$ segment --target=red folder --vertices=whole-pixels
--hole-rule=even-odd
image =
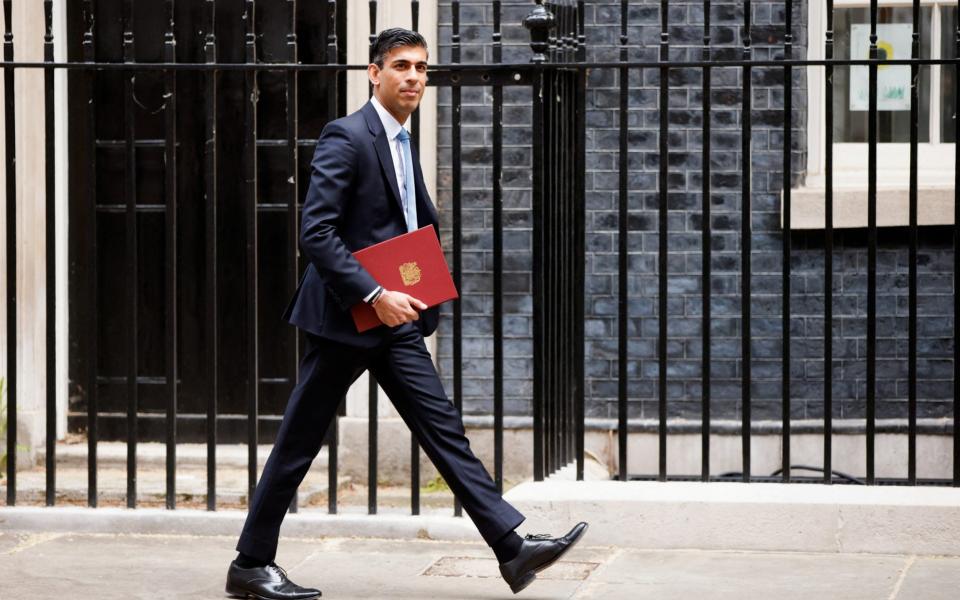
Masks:
[[[403,234],[357,251],[352,254],[385,290],[405,292],[431,307],[459,297],[453,282],[433,225],[432,224],[414,231]],[[360,301],[350,308],[358,332],[363,332],[383,324],[370,304]]]

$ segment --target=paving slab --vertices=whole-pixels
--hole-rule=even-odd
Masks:
[[[911,557],[905,570],[902,581],[896,596],[898,600],[954,600],[960,596],[960,560],[952,557],[919,557],[915,559]]]
[[[227,597],[223,590],[228,564],[237,553],[232,549],[236,539],[221,537],[167,536],[157,535],[61,534],[37,543],[30,539],[24,540],[24,546],[15,548],[0,557],[0,600],[15,600],[41,598],[100,599],[104,600],[174,598],[194,600]],[[299,563],[316,548],[316,544],[293,541],[284,544],[277,561],[289,565]]]
[[[819,598],[833,598],[874,600],[889,599],[906,559],[902,556],[818,554],[794,552],[769,553],[689,550],[650,551],[638,550],[621,550],[591,577],[578,598],[629,599],[633,600],[645,598],[672,599],[706,598],[719,600],[753,598],[776,598],[780,600]]]
[[[429,544],[385,541],[376,548],[366,548],[361,552],[348,542],[313,555],[299,568],[305,573],[321,577],[331,597],[356,599],[379,598],[403,599],[442,598],[484,599],[512,597],[507,584],[494,572],[496,563],[484,546],[445,548]],[[543,579],[535,583],[534,593],[529,597],[571,598],[580,582]],[[457,573],[444,572],[443,563],[458,562],[461,566]],[[358,572],[359,564],[364,569]]]

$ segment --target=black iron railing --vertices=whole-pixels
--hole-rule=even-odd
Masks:
[[[97,446],[103,413],[97,391],[114,380],[97,369],[101,353],[98,292],[103,214],[122,214],[123,266],[127,283],[146,276],[137,267],[142,243],[143,214],[161,213],[163,224],[163,425],[166,441],[166,507],[175,508],[183,321],[177,319],[184,286],[182,190],[197,183],[203,208],[194,234],[200,235],[205,276],[197,285],[203,310],[200,380],[206,413],[208,509],[216,509],[217,420],[221,418],[224,297],[216,276],[224,267],[241,271],[245,343],[242,364],[249,488],[251,497],[257,480],[257,446],[262,425],[259,263],[267,259],[258,242],[264,213],[283,212],[287,242],[272,258],[284,267],[282,296],[292,292],[301,269],[295,241],[303,186],[300,146],[309,147],[316,140],[303,136],[299,87],[303,76],[322,77],[329,120],[345,112],[343,75],[364,65],[345,65],[343,1],[320,2],[322,60],[301,63],[297,1],[287,0],[282,62],[267,62],[259,51],[256,12],[263,3],[244,0],[243,61],[225,62],[216,32],[219,7],[213,0],[203,1],[200,60],[186,62],[178,56],[173,0],[164,1],[162,60],[138,63],[132,2],[84,1],[80,60],[55,62],[51,0],[45,1],[44,63],[14,61],[11,0],[3,0],[6,122],[7,474],[8,505],[16,503],[18,287],[15,267],[20,240],[17,238],[16,69],[44,69],[47,297],[46,502],[53,505],[56,491],[54,71],[68,70],[81,92],[68,100],[89,134],[80,141],[86,160],[73,163],[82,174],[83,255],[77,260],[86,285],[70,293],[91,310],[75,325],[87,360],[80,377],[85,396],[88,447],[88,505],[96,507],[98,482]],[[740,298],[750,299],[751,283],[751,83],[754,68],[783,69],[782,469],[773,479],[751,474],[751,302],[740,302],[742,481],[791,480],[790,370],[792,95],[795,68],[821,66],[826,74],[824,281],[833,281],[833,70],[865,64],[869,70],[866,484],[882,483],[875,475],[877,316],[877,67],[909,64],[914,84],[910,89],[908,484],[960,483],[960,432],[953,427],[953,482],[924,480],[917,477],[917,223],[918,86],[921,65],[957,65],[957,59],[920,59],[919,0],[914,0],[913,59],[879,60],[876,36],[878,0],[871,1],[869,59],[835,59],[831,0],[827,0],[826,58],[817,61],[793,57],[793,1],[787,0],[783,58],[753,60],[750,1],[744,2],[740,59],[716,59],[710,34],[710,1],[705,1],[701,60],[672,60],[667,0],[660,3],[659,59],[630,61],[627,2],[620,2],[619,61],[587,61],[586,2],[536,1],[524,23],[530,30],[533,57],[529,63],[503,63],[501,2],[492,2],[492,64],[461,64],[460,2],[452,2],[451,60],[430,70],[430,85],[451,88],[452,194],[451,264],[455,281],[460,288],[462,264],[462,87],[489,86],[492,90],[493,371],[494,478],[503,489],[504,421],[503,247],[503,91],[506,86],[529,87],[532,107],[533,475],[538,481],[571,462],[583,474],[585,425],[584,318],[586,92],[589,71],[611,70],[619,74],[618,439],[619,479],[631,478],[628,460],[629,97],[630,73],[658,72],[658,480],[684,478],[667,474],[670,72],[697,69],[702,73],[702,481],[719,479],[711,470],[711,77],[718,69],[740,69],[742,86],[740,112]],[[141,295],[129,284],[119,306],[125,311],[122,358],[127,441],[127,506],[137,506],[136,449],[144,414],[141,404]],[[832,285],[824,285],[823,483],[833,483]],[[188,181],[181,167],[184,145],[181,76],[192,74],[202,97],[199,177]],[[160,73],[162,77],[162,135],[138,138],[136,74]],[[225,169],[238,171],[244,252],[242,257],[223,254],[220,233],[226,217],[221,176]],[[122,139],[101,139],[98,85],[115,74],[122,79]],[[281,74],[284,112],[282,136],[262,137],[257,111],[264,78]],[[161,148],[164,184],[162,202],[140,198],[137,177],[144,148]],[[99,198],[104,180],[97,166],[105,147],[123,150],[123,203]],[[224,96],[240,90],[239,163],[226,165],[222,141]],[[282,148],[283,202],[263,201],[259,153],[266,148]],[[121,60],[105,60],[97,55],[98,18],[117,8],[123,25]],[[377,512],[377,383],[371,379],[369,391],[369,513]],[[461,411],[463,398],[462,307],[453,303],[453,388],[450,396]],[[337,426],[329,430],[329,512],[337,512]],[[419,448],[411,443],[411,513],[419,513]],[[292,349],[285,364],[285,385],[293,384],[300,341],[294,330],[285,342]],[[953,346],[954,418],[960,408],[960,348]],[[377,2],[370,2],[370,36],[377,31]],[[420,2],[410,2],[414,29],[418,25]],[[422,135],[418,113],[414,117],[414,142]],[[960,231],[954,226],[954,248],[960,246]],[[954,319],[954,341],[960,333],[960,319]],[[954,282],[960,278],[960,261],[955,261]],[[960,219],[960,202],[955,202],[955,223]],[[223,78],[238,74],[225,89]]]

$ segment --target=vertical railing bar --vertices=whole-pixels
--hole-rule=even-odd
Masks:
[[[97,437],[98,433],[97,404],[98,329],[97,292],[97,239],[96,180],[96,139],[95,70],[87,67],[85,80],[87,87],[87,116],[88,154],[87,165],[88,187],[87,191],[89,203],[86,209],[89,229],[87,299],[89,310],[83,325],[88,353],[88,364],[85,379],[87,391],[87,425],[88,507],[97,507]],[[86,23],[82,44],[84,62],[95,62],[94,33],[94,11],[93,0],[85,0],[84,7]],[[12,140],[13,132],[8,129],[8,140]],[[7,168],[8,180],[13,171]]]
[[[547,305],[549,309],[549,338],[548,345],[550,356],[547,364],[550,375],[548,379],[547,405],[550,425],[548,464],[549,473],[554,473],[559,467],[559,458],[560,395],[560,370],[559,357],[560,349],[558,341],[560,309],[559,288],[559,272],[562,268],[558,226],[559,222],[560,168],[560,154],[557,150],[561,141],[559,89],[559,70],[553,67],[550,71],[550,86],[547,98],[550,114],[547,131],[550,141],[547,146],[550,157],[550,169],[548,177],[547,213],[549,221],[548,236],[550,267],[547,272],[549,280],[548,288],[550,296]],[[558,22],[552,41],[551,63],[560,62],[560,46],[563,22],[562,8],[558,1],[549,3]]]
[[[127,71],[124,75],[124,104],[126,171],[126,212],[125,219],[127,300],[127,444],[127,508],[135,508],[137,491],[137,469],[136,460],[138,395],[137,382],[138,360],[138,284],[138,252],[136,198],[136,157],[134,119],[133,84],[135,73]],[[123,0],[123,59],[125,63],[135,63],[132,0]]]
[[[553,471],[552,451],[553,437],[552,409],[553,375],[553,356],[551,344],[553,335],[551,307],[552,289],[552,272],[553,246],[551,205],[553,189],[553,155],[551,151],[551,145],[553,141],[553,104],[550,100],[553,90],[553,70],[545,70],[542,93],[544,100],[542,133],[544,142],[543,167],[543,200],[541,216],[543,231],[543,286],[545,297],[542,305],[534,304],[534,309],[543,312],[543,349],[544,355],[543,372],[543,400],[544,442],[543,455],[545,476],[549,476]],[[545,55],[548,62],[553,62],[554,46],[553,38],[548,31]]]
[[[573,323],[572,319],[573,313],[573,246],[575,239],[572,206],[574,186],[573,170],[574,152],[565,152],[564,157],[564,191],[563,214],[564,234],[563,303],[563,337],[564,363],[563,385],[564,389],[563,418],[563,463],[569,465],[573,457],[573,388],[572,384],[573,368]],[[563,71],[563,97],[567,108],[563,111],[564,119],[564,129],[566,140],[564,148],[577,148],[573,144],[575,108],[573,101],[573,79],[574,71],[567,70]],[[575,13],[572,0],[568,0],[567,12],[566,47],[564,62],[573,62],[572,54],[575,42],[573,29]]]
[[[165,97],[165,137],[164,160],[166,206],[165,211],[165,289],[165,323],[166,327],[165,344],[165,367],[167,404],[166,417],[166,509],[174,509],[176,505],[176,470],[178,358],[177,347],[177,240],[177,183],[176,166],[177,162],[176,109],[176,71],[166,69],[164,73]],[[176,44],[174,26],[174,0],[166,0],[168,24],[164,40],[165,61],[171,64],[176,63]]]
[[[546,322],[546,350],[547,360],[545,364],[545,414],[547,435],[545,453],[547,475],[552,474],[557,469],[556,450],[556,395],[556,262],[557,258],[556,209],[555,204],[557,187],[556,183],[557,163],[556,143],[557,139],[557,103],[555,99],[557,90],[556,69],[549,69],[545,96],[547,104],[545,127],[547,157],[545,176],[545,201],[544,206],[545,228],[546,267],[545,276],[548,298],[542,307],[545,312]],[[551,63],[557,62],[557,39],[555,34],[548,36],[549,51],[548,56]],[[554,10],[555,19],[559,22],[559,14]]]
[[[17,374],[17,362],[19,338],[17,327],[17,275],[18,271],[17,230],[16,158],[15,80],[13,68],[4,68],[5,122],[6,238],[6,283],[7,387],[7,429],[6,433],[7,447],[6,458],[7,493],[6,504],[12,507],[16,502],[16,468],[18,379]],[[14,62],[14,40],[12,30],[11,0],[4,0],[4,62]]]
[[[574,371],[575,385],[574,400],[575,444],[577,461],[576,470],[576,480],[584,480],[585,456],[585,404],[584,334],[585,254],[586,249],[585,234],[585,146],[586,72],[582,69],[577,69],[576,126],[575,199],[575,237],[574,256],[575,260],[574,317],[575,326],[573,339],[574,349]],[[577,0],[577,62],[586,62],[585,16],[585,0]]]
[[[708,482],[710,477],[710,415],[711,355],[711,250],[711,187],[710,183],[711,171],[711,108],[711,68],[707,64],[702,71],[702,196],[702,278],[701,282],[702,294],[701,298],[702,310],[702,351],[701,402],[702,406],[701,425],[701,481]],[[703,42],[701,53],[703,61],[711,61],[710,0],[704,0],[703,9],[704,19]]]
[[[782,257],[782,367],[781,383],[782,405],[782,457],[781,474],[783,483],[789,483],[791,479],[790,455],[791,445],[791,429],[790,368],[791,358],[790,345],[791,305],[790,301],[791,291],[791,196],[792,174],[792,68],[788,65],[784,65],[784,110],[783,173],[782,177],[783,195]],[[785,15],[784,60],[791,60],[793,48],[792,21],[793,0],[786,0]]]
[[[411,515],[418,515],[420,511],[420,471],[419,464],[420,456],[419,443],[411,430],[410,443],[411,479]],[[419,153],[420,147],[420,114],[419,106],[412,116],[413,136],[412,134],[413,142]],[[411,0],[412,29],[417,32],[419,28],[419,0]]]
[[[461,88],[456,83],[451,89],[452,205],[453,272],[456,289],[461,289],[462,273],[462,224],[461,187],[462,183],[461,140]],[[462,303],[459,298],[453,301],[454,325],[453,354],[453,370],[454,404],[458,413],[462,414],[463,387],[462,382]],[[456,64],[460,63],[460,2],[455,0],[452,5],[451,63]],[[459,499],[454,498],[454,516],[462,516],[462,507]]]
[[[544,323],[543,308],[545,296],[543,233],[544,157],[544,102],[545,76],[543,68],[545,57],[543,53],[547,46],[539,30],[548,28],[552,22],[552,17],[539,0],[537,5],[523,23],[531,31],[533,55],[530,61],[533,65],[532,106],[532,151],[533,155],[532,174],[532,248],[533,271],[532,275],[533,337],[533,473],[535,481],[542,481],[545,475],[544,446],[544,366],[545,358],[543,345],[544,339]]]
[[[960,428],[957,424],[960,420],[960,296],[957,292],[957,286],[960,281],[960,262],[957,258],[960,253],[960,152],[955,152],[954,203],[953,251],[954,259],[954,345],[954,361],[953,436],[953,487],[960,487]],[[955,56],[960,57],[960,2],[958,2],[954,45]],[[960,98],[960,65],[954,65],[955,98]],[[954,125],[955,140],[960,144],[960,118],[954,118]]]
[[[567,336],[568,294],[567,288],[569,279],[568,244],[569,238],[567,209],[569,189],[568,170],[568,162],[571,152],[557,152],[558,165],[557,228],[558,261],[557,282],[557,313],[558,323],[556,339],[557,351],[557,369],[558,381],[556,398],[558,403],[557,466],[559,468],[568,463],[567,428],[568,419],[567,400],[569,390],[568,385],[568,353],[569,345]],[[569,149],[568,95],[567,72],[557,68],[558,94],[558,114],[557,133],[559,140],[558,148]],[[561,15],[560,62],[568,62],[569,34],[569,0],[565,0],[559,8]]]
[[[328,0],[332,4],[330,12],[330,26],[327,33],[328,63],[342,65],[334,71],[338,75],[335,85],[326,86],[331,92],[329,97],[337,99],[335,103],[331,102],[330,108],[335,117],[348,115],[347,80],[349,69],[342,68],[348,63],[349,44],[348,15],[347,2],[343,0]],[[346,416],[346,402],[343,402],[340,416]]]
[[[549,363],[552,373],[551,381],[552,389],[548,396],[550,402],[552,430],[551,441],[551,472],[558,470],[563,463],[562,446],[563,405],[562,318],[563,314],[562,285],[564,264],[562,243],[563,195],[563,162],[560,150],[563,146],[564,127],[562,70],[554,67],[551,71],[552,90],[548,98],[551,104],[551,118],[549,130],[553,142],[548,146],[553,157],[550,177],[552,189],[548,196],[548,204],[551,223],[552,259],[549,274],[552,278],[550,309],[552,317],[551,334],[552,358]],[[564,62],[566,15],[563,0],[558,0],[554,3],[550,3],[556,19],[556,24],[551,62],[560,63]]]
[[[55,503],[56,475],[57,403],[57,380],[56,275],[56,211],[55,168],[54,79],[55,73],[52,68],[44,68],[45,170],[45,202],[46,314],[46,409],[45,504],[52,507]],[[52,0],[44,0],[45,33],[44,38],[44,61],[49,64],[54,62],[54,41],[52,29]]]
[[[325,434],[325,439],[327,446],[327,512],[331,514],[337,514],[337,498],[339,490],[339,461],[340,435],[339,420],[340,408],[346,401],[346,394],[337,400],[338,409],[334,413],[333,418]],[[328,0],[325,6],[327,21],[327,53],[325,63],[330,64],[339,64],[341,55],[346,62],[346,57],[339,52],[337,36],[337,23],[345,24],[345,19],[340,19],[337,13],[337,0]],[[327,86],[327,117],[332,112],[334,116],[338,114],[342,99],[339,77],[331,75],[332,80]],[[376,17],[376,7],[373,8],[373,22]]]
[[[245,94],[244,127],[245,143],[242,169],[246,180],[245,192],[246,210],[246,290],[247,374],[246,396],[248,409],[247,424],[248,462],[248,503],[253,497],[257,480],[259,372],[258,366],[258,334],[257,319],[258,315],[257,230],[258,211],[257,206],[257,150],[256,146],[257,132],[257,70],[250,69],[245,71]],[[255,0],[245,0],[244,16],[245,26],[245,62],[249,65],[256,63]]]
[[[560,293],[560,274],[562,263],[560,236],[561,198],[561,159],[559,150],[562,136],[560,93],[561,89],[559,69],[553,67],[550,71],[550,85],[547,97],[550,114],[547,131],[550,138],[548,148],[550,159],[546,213],[548,220],[549,268],[547,274],[549,281],[549,298],[547,302],[549,321],[548,345],[550,356],[547,365],[550,375],[548,379],[547,405],[550,425],[548,465],[551,475],[560,467],[560,437],[562,398],[561,378],[560,317],[561,304]],[[560,37],[562,24],[562,6],[551,6],[557,19],[558,27],[553,39],[552,63],[561,61]]]
[[[368,26],[369,28],[368,35],[370,59],[372,61],[373,56],[372,49],[373,44],[377,36],[376,35],[378,4],[377,0],[368,0]],[[373,93],[373,84],[368,79],[368,97],[372,97]]]
[[[659,306],[658,319],[658,404],[659,421],[658,432],[659,452],[658,481],[667,481],[667,340],[668,310],[667,294],[668,264],[668,161],[669,102],[668,89],[669,68],[663,65],[660,69],[659,94],[659,200],[658,212],[659,216],[658,237],[658,302]],[[661,26],[659,49],[661,62],[669,61],[668,0],[661,0],[660,12]]]
[[[572,294],[573,272],[572,255],[574,236],[571,206],[573,187],[573,172],[572,161],[575,153],[567,151],[564,155],[564,197],[562,222],[563,226],[564,264],[561,274],[563,278],[563,335],[562,339],[563,363],[563,427],[562,464],[566,465],[571,463],[573,457],[572,430],[572,357],[573,343],[571,338],[572,330]],[[562,72],[565,104],[564,114],[565,148],[574,149],[573,141],[574,109],[571,93],[572,89],[571,80],[572,72],[566,70]],[[570,62],[568,45],[565,61]]]
[[[572,385],[573,365],[573,323],[571,319],[573,315],[572,263],[574,238],[572,204],[574,187],[573,174],[573,166],[574,152],[564,152],[564,172],[563,229],[564,261],[563,272],[563,399],[563,464],[570,464],[573,453],[572,421],[573,415],[573,389]],[[563,70],[563,97],[566,107],[563,112],[564,148],[577,148],[573,144],[575,108],[572,95],[573,89],[571,77],[575,72],[568,70]],[[575,43],[573,26],[575,14],[572,0],[568,0],[566,10],[567,18],[564,55],[564,62],[572,62],[573,58],[571,54]]]
[[[207,440],[207,510],[216,511],[216,468],[218,384],[218,360],[219,352],[217,264],[217,144],[216,131],[217,109],[217,71],[211,70],[204,73],[205,98],[204,187],[205,264],[207,272],[205,284],[206,310],[205,335],[207,342],[207,365],[208,389],[206,426]],[[216,8],[215,0],[205,0],[206,33],[204,43],[204,59],[206,63],[217,63],[216,49],[215,22]]]
[[[378,400],[377,383],[372,373],[368,372],[368,514],[377,514],[377,507],[378,437]]]
[[[296,290],[299,279],[299,217],[298,199],[299,195],[298,174],[298,71],[289,69],[285,71],[286,147],[288,173],[287,184],[287,274],[286,282],[291,294]],[[297,11],[296,0],[287,0],[289,30],[286,36],[287,62],[291,64],[298,64]],[[288,363],[288,376],[294,387],[298,382],[300,337],[298,328],[292,327],[289,332],[293,357]],[[289,510],[292,514],[298,512],[298,494],[293,494]]]
[[[741,111],[742,129],[742,151],[741,245],[742,254],[741,263],[741,351],[742,373],[741,390],[742,420],[741,438],[742,444],[742,478],[744,482],[750,482],[750,470],[751,409],[750,399],[751,365],[750,331],[751,301],[750,295],[751,243],[751,150],[751,68],[748,64],[743,66],[742,75],[742,107]],[[742,56],[745,61],[751,60],[752,52],[750,35],[751,13],[751,0],[745,0]]]
[[[411,477],[411,514],[416,515],[420,513],[420,488],[420,475],[419,462],[420,458],[419,443],[411,430],[410,443]],[[419,106],[412,116],[413,137],[413,143],[419,153],[420,147],[420,112]],[[411,7],[412,29],[417,32],[419,28],[419,0],[411,0]]]
[[[552,473],[563,465],[562,449],[564,375],[563,354],[563,272],[565,267],[563,256],[563,200],[564,190],[563,153],[559,151],[565,139],[564,105],[562,71],[556,67],[552,71],[553,90],[550,97],[552,116],[551,133],[554,140],[550,147],[553,156],[552,191],[549,204],[551,208],[553,246],[551,308],[553,320],[552,331],[552,353],[553,389],[551,395],[553,432],[552,438]],[[554,41],[554,63],[560,63],[564,61],[565,8],[561,0],[554,7],[558,25]]]
[[[569,187],[568,182],[568,159],[571,152],[557,152],[558,165],[557,180],[558,191],[557,204],[557,238],[559,265],[557,272],[557,311],[558,323],[556,339],[558,384],[556,397],[558,402],[557,468],[568,463],[567,431],[568,413],[567,407],[568,387],[568,362],[567,352],[569,345],[567,337],[568,293],[568,226],[567,207]],[[568,99],[566,71],[557,69],[558,92],[557,97],[559,118],[556,125],[559,142],[558,148],[569,149]],[[566,0],[559,8],[561,16],[560,62],[568,62],[567,52],[569,45],[569,7]]]
[[[866,414],[866,478],[868,484],[874,484],[875,403],[876,399],[875,380],[876,356],[876,261],[877,246],[876,227],[876,178],[877,158],[876,154],[877,134],[877,65],[873,63],[869,65],[868,104],[868,187],[867,191],[868,213],[867,333]],[[877,15],[878,7],[878,0],[870,0],[870,39],[869,58],[875,61],[878,57]]]
[[[568,336],[569,294],[568,290],[569,278],[569,230],[568,203],[570,187],[569,182],[569,164],[570,152],[558,152],[559,167],[558,172],[558,213],[557,220],[559,253],[558,286],[558,331],[557,335],[558,355],[558,430],[558,467],[568,464],[568,437],[569,357],[568,353],[570,346]],[[568,82],[567,71],[558,69],[557,74],[559,86],[558,94],[560,119],[557,125],[560,142],[558,148],[569,149],[570,137]],[[564,4],[560,7],[562,18],[562,31],[561,62],[568,62],[569,38],[569,0],[565,0]]]
[[[338,511],[338,443],[339,439],[338,430],[338,418],[336,412],[326,433],[328,448],[328,514],[336,514]],[[338,403],[338,407],[346,401],[346,396],[343,396]]]
[[[628,478],[628,396],[628,370],[627,366],[628,350],[628,237],[629,198],[628,193],[628,105],[629,67],[622,66],[619,70],[619,179],[618,205],[619,211],[618,254],[618,479],[625,482]],[[620,63],[628,62],[628,0],[621,0],[620,56]]]
[[[824,428],[823,451],[824,456],[823,483],[832,485],[832,422],[833,400],[832,388],[833,378],[832,345],[833,339],[833,209],[833,81],[834,66],[828,63],[825,67],[825,182],[824,283],[824,357],[823,361],[824,373]],[[830,61],[834,54],[833,9],[833,0],[826,0],[825,58]]]
[[[545,442],[544,403],[545,384],[544,380],[545,360],[543,343],[545,336],[542,304],[545,297],[544,266],[540,263],[544,259],[543,240],[543,171],[544,166],[543,147],[543,123],[544,115],[542,94],[545,88],[543,69],[538,69],[534,72],[532,124],[533,134],[532,212],[533,220],[531,236],[533,261],[532,303],[533,323],[533,394],[532,398],[533,426],[533,441],[534,481],[543,481],[545,474]]]
[[[556,148],[565,148],[565,136],[563,72],[556,67],[553,71],[553,110],[554,118],[552,130],[556,144],[552,147],[554,156],[553,173],[553,192],[551,204],[553,208],[554,265],[553,294],[553,323],[554,382],[553,403],[554,407],[553,470],[559,469],[564,464],[563,447],[564,392],[563,327],[563,270],[567,267],[564,260],[563,225],[564,179],[563,158]],[[554,62],[563,63],[566,46],[564,37],[566,24],[566,7],[561,0],[556,7],[558,26],[555,41]]]
[[[345,396],[338,401],[338,407],[334,414],[330,425],[325,435],[328,451],[328,513],[337,514],[338,484],[338,444],[339,440],[338,427],[340,411],[345,402]],[[336,0],[329,0],[325,5],[326,14],[327,50],[325,58],[325,64],[339,64],[337,33],[338,18],[336,8]],[[327,84],[327,107],[333,107],[333,114],[339,114],[338,108],[340,100],[338,88],[338,75],[332,75]]]
[[[550,104],[551,119],[548,131],[551,136],[550,151],[551,156],[550,189],[548,196],[548,213],[550,220],[550,229],[551,267],[547,274],[551,277],[549,304],[551,317],[550,338],[551,359],[548,363],[551,372],[550,383],[551,387],[548,393],[551,429],[550,442],[550,473],[557,471],[561,463],[560,442],[562,399],[560,324],[561,320],[560,273],[563,267],[560,238],[561,198],[561,159],[559,149],[562,142],[561,82],[559,69],[553,68],[551,72],[551,92],[547,97]],[[561,1],[557,0],[551,7],[557,20],[557,26],[553,41],[553,53],[551,62],[556,63],[562,61],[562,47],[563,9]]]
[[[564,463],[568,464],[574,460],[574,449],[575,445],[573,421],[575,384],[574,343],[573,335],[575,327],[573,320],[575,272],[576,225],[574,219],[574,206],[576,183],[575,169],[576,155],[575,151],[566,153],[567,184],[565,210],[565,229],[567,233],[566,266],[565,273],[566,283],[564,297],[566,305],[565,314],[565,383],[565,434],[566,446]],[[575,85],[577,72],[568,70],[565,73],[565,94],[567,108],[565,112],[568,146],[575,149],[576,123]],[[576,8],[572,0],[568,9],[568,39],[567,62],[573,62],[576,45]]]
[[[377,510],[378,442],[378,386],[372,372],[368,372],[368,510],[368,514],[376,514]],[[377,37],[377,18],[378,4],[375,0],[369,3],[369,61],[373,62],[374,58],[373,51],[373,45]],[[370,96],[374,95],[371,83],[368,87]]]
[[[555,162],[554,185],[555,190],[553,199],[554,211],[555,259],[554,316],[555,322],[554,337],[555,391],[553,396],[555,405],[555,452],[554,469],[558,471],[566,462],[564,437],[566,416],[565,405],[566,388],[565,325],[566,304],[565,300],[566,270],[566,189],[566,156],[570,153],[558,151],[567,148],[566,94],[565,73],[561,68],[554,68],[555,89],[554,102]],[[568,14],[566,0],[562,0],[557,6],[559,26],[556,41],[557,46],[556,61],[563,64],[566,60]]]
[[[494,480],[499,493],[503,494],[503,375],[503,291],[502,282],[503,276],[502,194],[503,90],[501,85],[495,84],[492,89],[493,97],[492,119],[493,139],[492,173],[493,263],[493,300],[494,406]],[[492,58],[495,64],[502,64],[501,5],[500,0],[493,0]]]
[[[918,247],[917,210],[919,108],[919,65],[911,63],[910,152],[909,200],[909,261],[908,322],[908,480],[911,485],[917,484],[916,462],[917,408],[917,262]],[[920,0],[913,0],[912,34],[912,59],[920,58]]]

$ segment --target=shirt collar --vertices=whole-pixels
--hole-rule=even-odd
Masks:
[[[385,131],[386,135],[389,140],[393,141],[399,133],[402,126],[382,105],[377,99],[374,94],[370,99],[371,104],[373,105],[379,116]]]

